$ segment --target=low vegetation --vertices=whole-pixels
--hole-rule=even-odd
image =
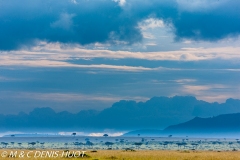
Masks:
[[[91,150],[87,151],[86,152],[87,156],[75,158],[65,158],[58,157],[53,159],[58,160],[74,159],[91,160],[107,160],[111,159],[122,160],[203,160],[201,159],[208,160],[240,160],[240,152],[238,151],[223,151],[219,152],[215,151],[192,151],[188,150],[184,151],[180,151],[160,150],[140,150],[133,152],[127,152],[123,150],[99,150],[96,152],[91,152]],[[24,158],[30,160],[32,159],[37,160],[49,160],[54,158]],[[9,157],[4,158],[0,156],[0,160],[1,160],[14,159]],[[18,158],[13,158],[16,160],[24,159],[22,158],[16,157]],[[0,150],[1,153],[7,150]],[[24,150],[27,151],[29,150]]]

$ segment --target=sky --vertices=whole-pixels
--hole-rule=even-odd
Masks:
[[[50,0],[46,1],[40,0],[24,0],[20,1],[10,0],[0,0],[0,114],[15,114],[21,111],[29,112],[38,107],[50,107],[57,111],[66,110],[73,113],[89,109],[100,110],[111,107],[113,103],[122,100],[145,101],[155,96],[194,96],[198,99],[210,102],[224,102],[229,98],[240,99],[240,0],[153,0],[149,1],[129,0]]]

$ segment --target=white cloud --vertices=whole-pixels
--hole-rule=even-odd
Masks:
[[[156,46],[157,45],[156,42],[148,42],[144,45],[149,46]]]
[[[18,66],[41,67],[73,67],[85,69],[104,69],[122,71],[132,71],[137,72],[142,71],[165,70],[177,70],[177,68],[161,68],[163,67],[150,68],[142,66],[131,66],[103,64],[90,64],[86,65],[80,64],[74,64],[70,62],[70,60],[83,59],[103,58],[114,59],[135,58],[133,59],[159,60],[186,61],[192,61],[207,60],[218,59],[231,60],[239,63],[240,57],[240,47],[230,47],[208,48],[183,48],[179,50],[171,51],[147,52],[140,52],[120,51],[116,51],[95,49],[85,49],[78,46],[63,46],[58,43],[54,43],[48,44],[43,41],[40,45],[33,48],[29,50],[13,51],[5,51],[0,54],[0,66]],[[239,68],[229,68],[228,71],[239,71]],[[153,42],[150,42],[146,45],[157,45]]]
[[[51,27],[56,28],[61,28],[67,30],[71,29],[71,28],[73,24],[72,18],[74,17],[74,14],[72,14],[62,13],[60,16],[59,20],[56,21],[51,24]]]
[[[226,3],[230,0],[210,0],[212,1],[206,0],[177,0],[178,5],[179,9],[185,11],[185,10],[194,12],[199,11],[203,11],[208,9],[212,9],[219,6],[220,5],[224,5],[224,3]]]
[[[193,42],[189,40],[186,40],[182,42],[185,44],[191,44]]]
[[[75,0],[71,0],[72,3],[77,4],[77,1]]]
[[[198,98],[199,99],[204,100],[210,102],[225,102],[226,99],[230,98],[234,98],[238,99],[240,95],[235,93],[239,93],[240,86],[229,86],[221,84],[202,85],[187,84],[183,84],[181,89],[180,90],[182,91],[181,95],[185,95],[184,94],[188,95],[192,95]]]
[[[144,38],[149,39],[156,39],[154,35],[148,32],[142,32]]]
[[[140,66],[134,67],[136,66],[123,66],[115,65],[99,64],[85,65],[73,64],[66,62],[50,60],[14,60],[4,61],[6,62],[0,60],[1,63],[0,66],[11,66],[9,65],[19,66],[38,67],[72,67],[86,69],[104,69],[120,71],[127,71],[132,72],[147,71],[156,70],[165,69],[163,68],[149,68]]]
[[[154,18],[148,18],[150,19],[146,19],[140,22],[138,25],[141,30],[144,30],[157,28],[161,28],[165,26],[163,20],[158,19]]]
[[[120,7],[121,6],[124,6],[126,2],[126,0],[113,0],[113,1],[118,3]]]
[[[175,81],[175,82],[183,84],[188,83],[196,82],[198,80],[194,79],[178,79],[173,81]]]
[[[173,60],[180,61],[178,60],[193,61],[203,60],[216,59],[240,59],[240,47],[226,47],[204,48],[181,48],[180,50],[170,51],[148,52],[138,52],[122,51],[100,50],[85,49],[77,46],[66,47],[64,48],[58,43],[53,44],[47,44],[35,47],[30,51],[22,51],[23,54],[27,54],[30,56],[38,53],[40,57],[41,54],[48,55],[54,57],[58,59],[61,58],[70,59],[71,57],[80,58],[111,58],[115,59],[128,58],[144,59],[151,60]],[[20,53],[20,51],[17,52]]]

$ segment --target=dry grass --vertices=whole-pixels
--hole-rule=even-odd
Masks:
[[[152,151],[148,150],[141,151],[141,150],[133,152],[132,151],[110,150],[98,150],[97,152],[93,152],[89,151],[85,152],[91,157],[87,158],[59,158],[61,157],[55,158],[8,158],[10,157],[3,158],[0,156],[0,160],[13,159],[18,160],[27,159],[32,160],[30,159],[39,160],[48,160],[52,159],[57,160],[76,159],[91,160],[144,160],[240,160],[240,152],[238,151],[223,151],[219,152],[215,151],[174,151],[150,150]],[[6,150],[1,149],[0,154],[5,151]],[[20,151],[25,151],[25,153],[29,150],[22,150]],[[10,151],[11,150],[7,150],[9,153]]]

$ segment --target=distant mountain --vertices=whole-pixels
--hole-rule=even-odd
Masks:
[[[150,129],[154,128],[157,129],[161,129],[171,125],[181,123],[189,120],[197,116],[206,117],[220,115],[218,114],[235,113],[240,112],[240,100],[230,99],[226,100],[226,102],[221,104],[217,103],[209,103],[204,101],[198,100],[194,97],[188,96],[175,96],[173,97],[154,97],[145,102],[126,101],[122,100],[113,104],[112,107],[100,111],[90,110],[84,110],[74,114],[66,111],[56,113],[55,111],[50,108],[36,108],[31,112],[27,114],[22,112],[17,115],[0,115],[0,131],[20,131],[35,130],[64,131],[71,130],[82,131],[85,129],[89,129],[96,130],[101,129],[132,130],[142,128]]]
[[[184,123],[179,124],[170,126],[165,129],[164,128],[164,132],[173,133],[231,133],[235,132],[235,133],[239,132],[240,134],[240,113],[236,113],[234,114],[227,114],[221,115],[214,117],[208,118],[204,118],[196,117],[193,119]]]
[[[203,137],[207,135],[208,137],[210,136],[214,137],[223,136],[221,137],[232,136],[239,137],[240,135],[240,113],[236,113],[232,114],[228,114],[220,115],[215,117],[205,118],[196,117],[189,121],[175,125],[172,125],[168,127],[163,130],[151,130],[147,129],[132,131],[124,134],[123,136],[132,136],[136,137],[140,135],[141,136],[149,136],[147,137],[155,136],[159,137],[164,136],[166,136],[165,137],[170,135],[175,137],[178,136],[194,136]]]
[[[206,103],[196,104],[194,107],[193,114],[194,116],[203,117],[207,117],[216,116],[221,114],[236,113],[240,113],[240,100],[236,99],[229,98],[231,99],[227,99],[225,103],[222,103],[220,104],[216,102],[212,103]]]
[[[99,113],[98,117],[99,127],[102,124],[110,128],[133,129],[146,128],[150,129],[154,128],[158,129],[162,129],[170,125],[171,125],[187,121],[197,116],[205,117],[216,116],[221,114],[234,113],[240,112],[240,100],[233,99],[229,99],[224,103],[209,103],[201,100],[197,100],[195,97],[187,96],[176,96],[172,97],[154,97],[149,100],[145,102],[127,101],[123,100],[113,104],[111,108],[108,108]]]
[[[98,118],[101,123],[99,125],[103,124],[111,128],[133,129],[146,128],[163,128],[169,125],[174,124],[188,120],[194,117],[192,114],[195,105],[204,104],[204,101],[199,101],[194,97],[187,96],[185,97],[176,96],[171,98],[165,97],[154,97],[147,101],[143,102],[127,101],[123,100],[113,104],[111,108],[108,108],[99,113]]]
[[[85,128],[92,124],[92,119],[94,119],[96,115],[97,117],[98,111],[91,110],[83,111],[82,111],[76,114],[73,114],[66,111],[61,112],[57,113],[52,109],[50,108],[35,108],[33,111],[28,114],[21,112],[17,115],[0,115],[0,131],[56,131],[56,130],[60,131],[64,131],[77,129],[85,127]],[[87,121],[87,126],[86,124]]]

